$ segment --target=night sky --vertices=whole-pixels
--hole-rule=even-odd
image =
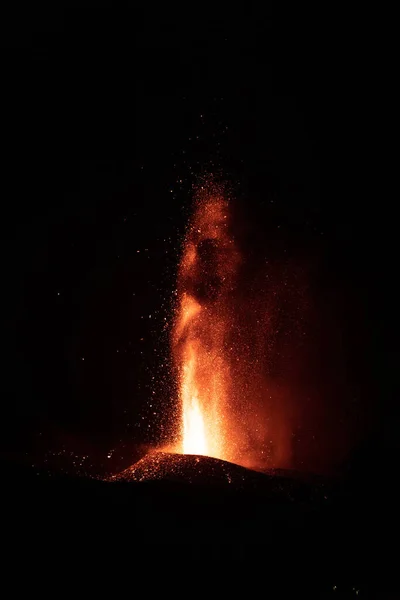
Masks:
[[[396,195],[385,190],[388,117],[392,100],[373,43],[356,18],[320,15],[318,27],[308,16],[230,12],[222,14],[176,14],[155,8],[122,12],[104,9],[56,10],[52,13],[11,15],[2,62],[2,139],[3,313],[5,323],[1,435],[6,457],[14,461],[39,462],[48,451],[89,455],[97,466],[111,460],[115,466],[127,466],[168,428],[168,409],[173,385],[169,375],[168,333],[179,250],[192,199],[192,185],[210,171],[228,182],[235,200],[238,240],[253,272],[266,258],[293,284],[295,271],[307,299],[304,315],[295,314],[307,339],[297,361],[302,369],[293,467],[319,470],[354,460],[390,461],[398,447],[397,366],[396,224],[392,207]],[[277,360],[276,367],[284,379],[288,364]]]

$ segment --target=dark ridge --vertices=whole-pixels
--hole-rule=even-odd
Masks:
[[[158,578],[159,569],[179,566],[179,573],[201,574],[202,581],[211,583],[215,578],[226,587],[240,585],[244,591],[256,589],[262,581],[265,589],[275,589],[281,592],[306,590],[309,597],[338,597],[377,585],[378,592],[392,585],[395,572],[387,560],[386,539],[397,523],[398,495],[384,501],[370,480],[357,487],[342,480],[331,480],[284,471],[257,472],[220,460],[198,456],[151,453],[121,473],[105,480],[69,476],[33,469],[3,469],[2,490],[4,527],[2,541],[10,556],[20,552],[21,539],[33,567],[42,567],[43,554],[38,550],[38,539],[43,548],[56,551],[55,562],[67,559],[84,564],[100,550],[106,556],[123,552],[136,568],[148,567],[151,554],[151,577]],[[377,579],[384,569],[386,580]]]
[[[328,498],[326,490],[330,485],[323,478],[281,469],[262,472],[249,469],[239,465],[215,458],[197,455],[185,455],[163,452],[151,452],[122,472],[112,476],[108,480],[116,482],[166,482],[200,486],[211,489],[243,491],[247,493],[256,492],[275,500],[284,501],[305,500],[315,501]]]

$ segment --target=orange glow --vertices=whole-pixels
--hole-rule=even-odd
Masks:
[[[230,325],[229,298],[239,257],[228,231],[228,204],[222,195],[205,192],[198,200],[193,218],[187,233],[178,274],[178,301],[172,339],[173,352],[178,375],[178,384],[181,407],[181,440],[178,450],[185,454],[197,454],[232,460],[234,453],[235,440],[229,425],[229,410],[230,390],[232,383],[230,357],[225,346]]]
[[[208,449],[204,420],[199,399],[199,395],[196,386],[195,376],[196,360],[196,354],[193,347],[189,348],[191,356],[187,360],[183,366],[181,389],[182,399],[184,408],[183,415],[183,453],[188,454],[198,454],[207,455]]]
[[[232,208],[224,189],[211,181],[199,189],[194,204],[194,210],[186,231],[177,276],[176,301],[171,336],[171,348],[178,395],[175,438],[164,451],[208,456],[252,468],[286,467],[290,465],[292,433],[290,429],[294,411],[290,412],[291,400],[288,388],[278,372],[291,364],[285,356],[293,352],[295,337],[293,304],[301,308],[301,297],[287,284],[288,280],[280,268],[276,271],[269,262],[256,257],[255,264],[250,262],[247,255],[241,256],[233,231],[241,232],[241,222],[233,223]],[[293,331],[285,329],[285,339],[279,332],[280,324],[289,322]],[[290,349],[287,340],[290,333]]]
[[[180,337],[184,331],[187,325],[192,322],[195,316],[199,313],[201,309],[200,305],[194,298],[187,294],[183,292],[179,313],[180,317],[175,326],[175,333],[176,337]]]

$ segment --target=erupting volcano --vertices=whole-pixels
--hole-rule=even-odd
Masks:
[[[197,454],[233,461],[235,444],[232,438],[230,412],[230,402],[232,382],[231,372],[232,368],[228,340],[229,331],[232,325],[229,297],[232,291],[239,260],[239,255],[229,229],[229,209],[228,202],[221,193],[203,189],[197,198],[194,211],[183,246],[183,253],[178,272],[178,302],[172,336],[172,348],[178,379],[179,399],[181,407],[181,439],[179,451],[184,454]]]
[[[248,256],[237,211],[232,211],[233,203],[223,186],[210,182],[197,189],[192,212],[183,241],[180,261],[178,267],[172,325],[170,333],[170,346],[175,394],[171,397],[171,385],[168,389],[170,411],[168,417],[173,419],[170,432],[157,446],[156,453],[162,450],[162,473],[169,463],[173,472],[182,455],[213,458],[260,471],[290,467],[292,430],[289,393],[278,366],[295,363],[291,359],[295,350],[296,312],[301,309],[300,286],[292,286],[282,264],[272,266],[265,256],[259,254]],[[137,466],[140,479],[145,472],[153,477],[159,468],[159,460],[150,453],[124,474],[134,480]],[[185,458],[182,465],[196,464]]]

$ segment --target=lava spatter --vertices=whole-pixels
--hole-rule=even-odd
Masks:
[[[232,367],[226,343],[231,325],[231,313],[229,307],[229,297],[233,286],[240,257],[229,228],[229,205],[221,190],[207,187],[198,196],[193,217],[188,228],[178,273],[178,299],[172,336],[172,348],[178,379],[179,399],[181,407],[181,439],[177,450],[185,454],[205,455],[232,461],[234,454],[229,410],[230,390],[232,383],[231,371]]]

